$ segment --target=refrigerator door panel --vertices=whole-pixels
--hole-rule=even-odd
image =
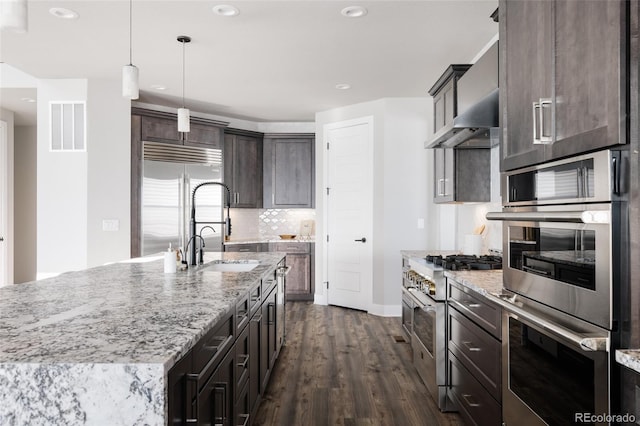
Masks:
[[[170,244],[177,249],[181,244],[182,235],[180,235],[182,180],[184,172],[184,164],[145,160],[143,165],[142,210],[142,241],[141,250],[143,256],[160,252],[166,251]]]

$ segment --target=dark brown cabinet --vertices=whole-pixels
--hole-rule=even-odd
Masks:
[[[457,83],[459,79],[471,66],[466,64],[455,64],[449,66],[438,80],[428,92],[433,98],[434,116],[433,123],[434,133],[436,133],[445,126],[452,123],[454,118],[457,114]]]
[[[232,133],[229,129],[224,136],[224,181],[231,190],[231,207],[240,208],[261,208],[263,195],[263,142],[261,136],[244,132]]]
[[[263,204],[264,208],[313,208],[315,203],[314,189],[315,185],[315,138],[313,134],[293,135],[264,135],[264,197]]]
[[[268,243],[236,243],[232,244],[224,244],[224,251],[229,252],[265,252],[269,251],[269,247]]]
[[[184,133],[178,132],[177,127],[177,114],[133,108],[131,113],[141,116],[140,133],[140,141],[146,141],[195,146],[199,147],[208,148],[222,149],[222,145],[223,129],[227,123],[195,117],[191,117],[190,128],[190,132]]]
[[[500,92],[502,140],[501,170],[509,170],[598,149],[617,144],[627,143],[625,122],[627,89],[624,83],[626,75],[626,23],[625,2],[598,0],[586,2],[548,1],[513,2],[501,0],[499,5],[500,21]]]
[[[490,202],[490,180],[491,160],[490,149],[482,148],[468,149],[460,148],[456,149],[450,148],[435,148],[434,153],[434,203],[466,202]]]
[[[270,251],[286,252],[286,265],[291,268],[286,278],[286,286],[285,295],[287,300],[313,300],[315,291],[314,284],[314,244],[306,242],[278,242],[270,244]]]
[[[501,424],[502,418],[501,322],[502,314],[501,308],[480,295],[450,279],[447,279],[448,295],[447,328],[449,332],[447,345],[449,357],[448,369],[451,383],[451,397],[457,406],[461,415],[467,424],[480,425],[494,425]]]
[[[279,336],[278,324],[284,313],[284,305],[278,304],[280,288],[277,284],[277,270],[273,270],[264,279],[238,298],[234,308],[195,344],[191,351],[177,362],[168,374],[168,425],[201,424],[248,425],[257,411],[260,400],[268,384],[270,376],[283,342],[283,336]],[[282,261],[278,268],[283,267]]]

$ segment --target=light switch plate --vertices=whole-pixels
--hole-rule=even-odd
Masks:
[[[103,219],[102,224],[102,230],[108,232],[112,232],[119,231],[119,220],[117,219]]]

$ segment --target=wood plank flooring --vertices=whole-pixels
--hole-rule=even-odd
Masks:
[[[410,344],[396,342],[395,336],[402,336],[400,319],[377,317],[363,312],[336,307],[315,305],[307,302],[287,302],[287,341],[281,352],[253,425],[328,425],[357,426],[361,425],[418,426],[462,426],[461,418],[456,413],[443,413],[439,411],[411,363]]]

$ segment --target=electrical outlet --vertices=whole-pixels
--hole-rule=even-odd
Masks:
[[[417,223],[417,228],[420,229],[424,229],[425,225],[425,221],[424,218],[418,218]]]
[[[117,219],[103,219],[102,224],[102,230],[108,232],[112,232],[119,231],[119,220]]]

